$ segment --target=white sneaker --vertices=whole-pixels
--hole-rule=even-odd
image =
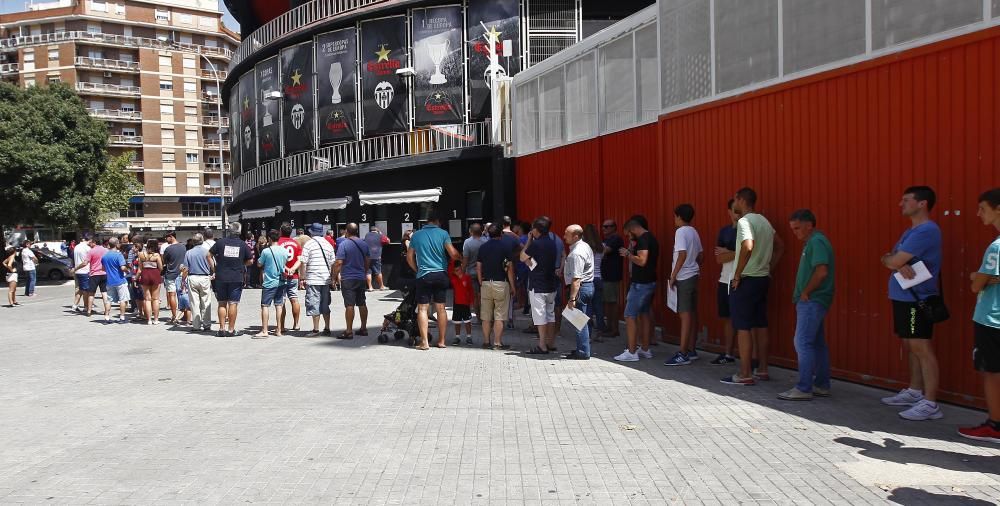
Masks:
[[[636,362],[640,360],[639,355],[631,352],[626,348],[620,355],[614,357],[615,361],[628,362]]]
[[[898,394],[888,397],[882,398],[881,402],[887,405],[894,406],[912,406],[924,399],[924,398],[921,392],[907,388],[903,388]]]
[[[105,315],[104,319],[106,320],[104,321],[110,322],[111,320],[111,316],[109,315]]]
[[[638,357],[645,359],[651,359],[653,358],[653,354],[651,350],[643,350],[641,347],[637,349],[637,353]]]
[[[922,398],[921,400],[908,409],[899,413],[900,417],[908,420],[919,421],[942,418],[943,414],[937,404]]]

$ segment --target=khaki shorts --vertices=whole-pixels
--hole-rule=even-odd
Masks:
[[[505,321],[508,314],[510,299],[510,290],[507,282],[501,281],[483,281],[481,288],[481,307],[479,313],[481,321]]]
[[[615,304],[619,303],[620,293],[620,281],[608,281],[604,280],[602,287],[602,303],[607,304]]]

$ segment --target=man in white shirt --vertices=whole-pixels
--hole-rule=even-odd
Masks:
[[[676,310],[681,320],[680,341],[680,350],[663,364],[670,366],[689,365],[693,360],[697,360],[696,344],[698,284],[703,251],[700,238],[695,228],[690,225],[696,211],[691,204],[681,204],[675,208],[674,219],[676,227],[673,252],[673,265],[667,290],[676,290],[677,303]]]
[[[80,304],[85,295],[89,285],[89,264],[74,271],[74,275],[76,288],[74,295],[73,310],[75,312],[81,308]],[[74,247],[73,253],[73,262],[74,266],[78,266],[88,261],[88,257],[93,241],[92,237],[88,234],[84,234],[82,241]]]
[[[306,290],[305,303],[307,316],[312,316],[313,330],[305,336],[312,338],[320,337],[319,321],[322,315],[325,325],[322,335],[330,336],[331,269],[336,259],[335,250],[328,240],[324,239],[324,229],[321,223],[313,223],[308,230],[311,238],[303,244],[300,259],[301,263],[300,288]]]
[[[24,297],[35,297],[36,273],[36,265],[38,261],[37,257],[33,252],[31,248],[32,244],[31,240],[25,240],[21,253],[22,269],[29,277],[25,286]]]
[[[563,280],[569,288],[569,295],[566,306],[566,310],[578,309],[590,317],[592,313],[592,303],[594,295],[594,273],[595,265],[593,249],[583,240],[583,228],[576,224],[568,226],[564,233],[564,241],[570,245],[570,253],[565,259],[563,266]],[[564,358],[578,360],[588,360],[591,354],[589,325],[585,324],[577,332],[577,345],[575,351],[568,354]]]

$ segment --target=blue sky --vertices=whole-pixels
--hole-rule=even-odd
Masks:
[[[26,5],[29,3],[28,0],[0,0],[0,13],[6,13],[22,11],[26,9]],[[223,12],[225,25],[238,33],[239,31],[239,26],[235,19],[233,18],[220,0],[219,3],[219,9]],[[39,3],[44,2],[44,0],[39,0]]]

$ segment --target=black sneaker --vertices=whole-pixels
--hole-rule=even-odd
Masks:
[[[735,357],[730,356],[727,354],[720,354],[716,359],[710,362],[711,365],[726,365],[731,364],[736,362]]]
[[[228,335],[225,331],[221,330],[220,330],[216,332],[216,337],[227,337]]]
[[[451,344],[453,345],[451,346],[457,346],[461,344],[461,339],[457,337],[455,338],[454,338]]]
[[[323,336],[331,336],[332,334],[331,330],[329,329],[324,329],[322,333]]]

